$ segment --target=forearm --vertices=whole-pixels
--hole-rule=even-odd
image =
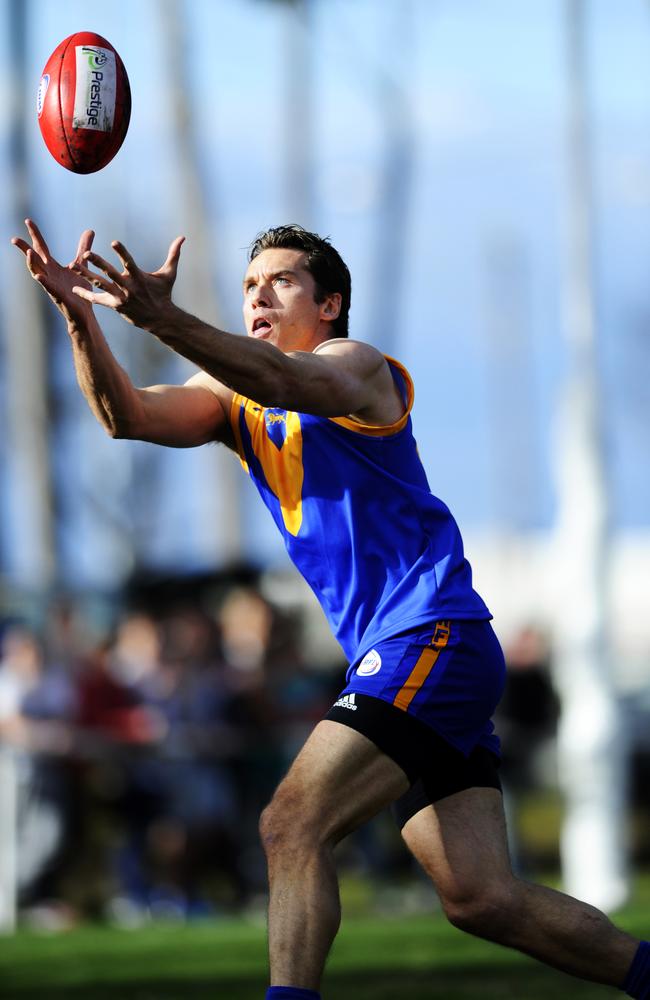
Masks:
[[[280,393],[285,394],[291,368],[284,354],[273,345],[244,336],[224,332],[203,322],[170,302],[162,313],[145,328],[172,350],[191,361],[204,371],[235,391],[264,405],[281,405]]]
[[[68,328],[78,384],[91,410],[99,422],[112,437],[130,437],[142,407],[135,387],[112,353],[96,318],[92,314],[86,323],[68,322]]]

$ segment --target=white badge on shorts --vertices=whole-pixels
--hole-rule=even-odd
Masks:
[[[381,668],[382,662],[380,654],[374,649],[371,649],[364,657],[357,669],[357,674],[363,676],[371,676],[377,673]]]

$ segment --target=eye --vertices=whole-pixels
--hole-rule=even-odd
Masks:
[[[274,284],[281,283],[288,284],[290,283],[288,278],[283,276],[277,276],[274,280]]]

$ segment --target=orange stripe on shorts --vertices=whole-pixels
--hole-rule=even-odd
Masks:
[[[448,643],[450,632],[450,623],[446,621],[437,623],[430,645],[423,649],[406,681],[396,695],[393,703],[395,707],[407,711],[413,699],[426,681],[442,651]]]

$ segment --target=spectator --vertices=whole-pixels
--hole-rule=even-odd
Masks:
[[[220,878],[219,901],[234,905],[241,902],[245,891],[238,858],[239,834],[235,786],[230,765],[232,757],[242,751],[239,730],[228,721],[229,696],[215,652],[213,628],[208,620],[192,609],[177,609],[159,623],[144,614],[127,616],[120,625],[109,659],[113,676],[119,678],[148,717],[157,720],[157,728],[147,750],[131,757],[119,810],[126,828],[124,842],[117,856],[118,895],[110,904],[115,919],[141,919],[148,915],[184,918],[208,912],[211,905],[205,890],[209,882]]]
[[[504,796],[509,818],[509,832],[513,865],[525,873],[531,866],[531,859],[527,857],[524,841],[518,834],[518,821],[522,798],[525,793],[548,784],[555,784],[555,774],[549,774],[549,757],[553,750],[559,714],[559,703],[551,680],[549,644],[543,631],[530,623],[518,630],[504,648],[508,670],[505,689],[496,716],[496,722],[502,743],[502,759],[501,770],[504,786]]]
[[[25,625],[15,624],[7,627],[0,644],[0,739],[13,749],[16,763],[17,785],[18,896],[20,906],[27,909],[35,919],[50,924],[69,921],[69,913],[58,899],[62,869],[73,816],[71,774],[67,757],[72,742],[71,723],[74,712],[74,690],[69,676],[55,665],[46,663],[43,647],[36,633]]]

